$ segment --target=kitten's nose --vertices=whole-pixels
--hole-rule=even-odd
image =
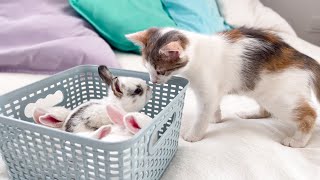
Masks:
[[[155,78],[150,76],[150,79],[152,83],[157,83],[158,82],[158,78]]]

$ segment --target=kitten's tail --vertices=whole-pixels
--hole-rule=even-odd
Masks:
[[[312,59],[310,59],[310,61],[308,63],[313,75],[313,89],[317,98],[319,103],[320,103],[320,65],[316,60]]]

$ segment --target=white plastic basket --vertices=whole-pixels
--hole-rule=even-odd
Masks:
[[[145,79],[153,89],[153,97],[142,111],[154,119],[152,123],[129,140],[116,143],[109,143],[78,136],[73,134],[34,124],[32,118],[25,113],[26,107],[40,99],[59,92],[63,95],[63,100],[56,106],[63,106],[72,109],[91,99],[99,99],[107,95],[107,88],[98,75],[97,66],[79,66],[6,94],[0,97],[0,149],[8,170],[10,179],[28,180],[39,179],[56,179],[60,180],[81,179],[90,179],[94,180],[103,179],[159,179],[169,164],[177,149],[185,92],[188,81],[182,78],[174,77],[165,85],[155,85],[150,83],[147,73],[110,69],[115,76],[129,76]]]

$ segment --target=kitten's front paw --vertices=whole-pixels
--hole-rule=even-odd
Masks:
[[[261,114],[258,114],[254,112],[239,112],[235,114],[242,119],[258,119],[267,118],[267,117]]]
[[[209,121],[212,123],[221,123],[222,122],[221,111],[219,110],[214,113],[214,117]]]
[[[291,137],[286,137],[282,142],[283,145],[290,147],[297,148],[301,148],[306,146],[307,142],[304,142],[300,140],[297,140]]]
[[[195,133],[194,131],[190,131],[186,133],[182,136],[185,141],[192,142],[196,142],[201,140],[202,138],[203,140],[204,134],[205,133],[198,133],[200,132]]]
[[[250,119],[248,118],[252,115],[247,112],[237,112],[236,114],[239,118],[244,119]]]
[[[221,118],[222,117],[218,118],[214,118],[209,122],[214,123],[219,123],[223,122]]]

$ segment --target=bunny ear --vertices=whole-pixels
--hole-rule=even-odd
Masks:
[[[56,128],[61,128],[63,126],[64,120],[59,119],[58,117],[53,114],[51,114],[49,113],[39,117],[39,124],[41,124],[49,127]]]
[[[121,98],[123,96],[123,92],[122,91],[120,82],[118,78],[119,77],[115,77],[115,79],[114,77],[111,83],[111,87],[113,92],[115,96]]]
[[[92,138],[97,139],[101,139],[105,137],[109,134],[110,134],[111,130],[112,129],[110,125],[106,125],[102,126],[98,129],[90,134],[89,136]]]
[[[148,116],[141,113],[135,112],[131,113],[128,113],[124,118],[125,125],[127,128],[131,133],[136,134],[141,129],[144,127],[148,126],[151,123],[152,119]]]
[[[141,128],[138,124],[135,117],[131,115],[127,116],[125,118],[125,125],[130,132],[134,134],[136,134]]]
[[[34,121],[38,124],[41,124],[39,119],[41,119],[39,118],[47,113],[47,111],[41,108],[35,108],[33,111],[33,117]]]
[[[107,114],[108,116],[113,123],[118,125],[122,127],[124,127],[123,116],[124,118],[125,112],[125,111],[115,105],[111,104],[109,104],[106,106]]]
[[[98,68],[98,71],[99,75],[104,82],[108,85],[110,85],[112,81],[113,77],[112,73],[110,71],[107,67],[108,66],[102,65],[101,64]]]

